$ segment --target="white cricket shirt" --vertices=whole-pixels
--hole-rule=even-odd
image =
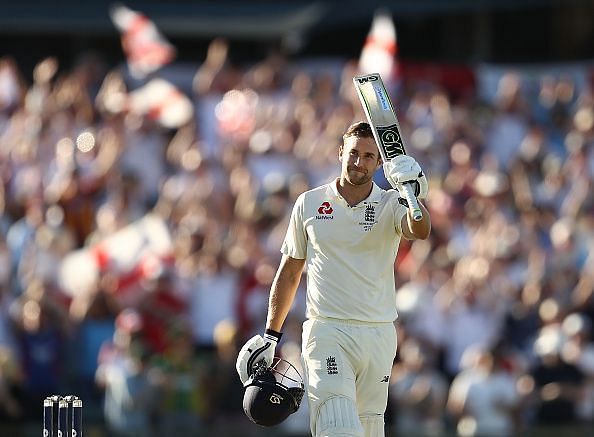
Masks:
[[[398,203],[398,194],[396,190],[385,191],[374,183],[370,196],[352,208],[337,191],[337,180],[301,194],[295,202],[286,236],[281,249],[282,254],[298,259],[306,259],[307,280],[306,315],[309,319],[316,316],[368,322],[393,322],[397,317],[395,297],[394,264],[402,232],[400,223],[407,209]]]

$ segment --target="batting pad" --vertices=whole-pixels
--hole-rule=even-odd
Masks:
[[[363,429],[359,420],[356,406],[353,400],[345,397],[331,397],[322,404],[319,408],[315,425],[315,437],[364,437]]]
[[[364,437],[384,437],[385,433],[384,422],[384,415],[370,415],[368,416],[361,416],[360,418],[362,425],[364,429]]]

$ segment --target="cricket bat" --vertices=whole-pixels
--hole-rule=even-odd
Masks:
[[[366,75],[353,77],[353,81],[364,110],[367,119],[371,127],[383,161],[387,162],[396,156],[406,154],[405,144],[396,115],[395,111],[387,91],[379,74],[374,73]],[[404,187],[404,196],[414,220],[418,221],[422,219],[422,212],[413,191],[412,185],[408,182]]]

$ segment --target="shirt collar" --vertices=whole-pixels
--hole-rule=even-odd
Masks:
[[[372,182],[372,189],[370,195],[365,199],[358,204],[379,203],[381,196],[381,188],[374,182]],[[333,182],[328,183],[329,190],[334,196],[343,199],[342,195],[338,191],[337,184],[338,186],[339,178],[336,178]]]

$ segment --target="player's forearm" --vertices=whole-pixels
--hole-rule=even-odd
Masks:
[[[295,297],[296,291],[298,287],[305,262],[306,261],[283,256],[279,268],[272,284],[269,298],[268,313],[266,328],[281,332],[283,324],[292,305]]]
[[[415,238],[420,239],[425,239],[429,236],[431,228],[431,222],[429,213],[425,206],[419,201],[419,206],[421,209],[423,215],[421,220],[417,221],[414,220],[410,211],[410,209],[407,213],[407,224],[410,232]]]

